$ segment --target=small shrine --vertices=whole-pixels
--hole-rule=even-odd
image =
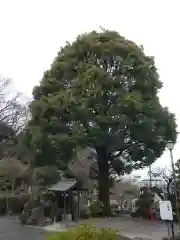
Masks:
[[[52,193],[55,197],[54,207],[55,211],[55,220],[56,222],[70,220],[74,221],[77,220],[80,216],[80,199],[83,193],[87,191],[86,189],[83,189],[81,184],[79,180],[73,179],[68,179],[66,180],[60,180],[60,181],[49,188],[48,191]]]

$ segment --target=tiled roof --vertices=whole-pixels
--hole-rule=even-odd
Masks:
[[[64,192],[72,188],[76,185],[77,181],[75,180],[62,180],[60,181],[49,188],[50,191],[55,191]]]

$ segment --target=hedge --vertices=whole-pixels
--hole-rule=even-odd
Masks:
[[[50,236],[47,236],[47,240],[65,240],[63,239],[70,240],[84,239],[93,240],[101,240],[99,239],[108,240],[112,240],[121,239],[117,237],[116,231],[111,230],[113,229],[109,229],[101,228],[99,229],[89,224],[85,224],[87,225],[83,225],[73,228],[69,229],[66,231],[56,233],[52,234],[47,234]]]

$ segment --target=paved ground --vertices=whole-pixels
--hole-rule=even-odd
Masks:
[[[0,239],[3,240],[44,240],[45,233],[43,230],[31,227],[28,227],[20,225],[18,221],[14,219],[2,218],[0,218]]]
[[[97,219],[92,221],[92,223],[100,227],[105,227],[112,228],[118,231],[120,234],[133,239],[140,237],[145,239],[160,240],[164,237],[168,235],[167,226],[163,222],[153,221],[147,221],[139,219],[125,218],[109,218],[107,219]],[[59,231],[64,230],[66,226],[62,224],[57,224],[48,228],[47,227],[43,230],[39,228],[24,226],[20,225],[18,221],[15,219],[4,218],[0,218],[0,240],[45,240],[45,230],[54,231]],[[82,221],[78,224],[85,223],[85,221]],[[70,223],[67,227],[71,227]]]
[[[167,237],[168,236],[168,232],[167,227],[165,223],[161,221],[151,221],[139,219],[128,217],[129,218],[123,217],[125,218],[116,218],[100,219],[92,220],[92,223],[99,227],[104,227],[111,228],[117,230],[119,234],[127,237],[128,238],[136,239],[136,238],[140,237],[144,239],[157,240],[162,240],[163,237]],[[54,226],[50,226],[45,228],[47,231],[62,231],[65,229],[65,225],[61,224],[55,224]],[[87,221],[80,221],[79,224],[85,223]],[[68,228],[69,227],[73,226],[70,224],[68,224]],[[177,227],[175,231],[178,231]]]

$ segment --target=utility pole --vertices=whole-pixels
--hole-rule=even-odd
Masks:
[[[176,207],[175,205],[176,209],[176,211],[178,222],[179,227],[180,225],[180,219],[178,199],[178,192],[176,178],[174,163],[173,156],[173,151],[172,153],[173,149],[174,145],[173,145],[172,141],[169,141],[167,144],[167,148],[169,149],[170,153],[171,163],[172,169],[172,173],[174,185],[174,189],[175,199]]]
[[[176,201],[176,210],[178,222],[179,226],[180,224],[180,216],[179,212],[178,199],[178,192],[176,178],[174,164],[172,150],[171,148],[170,153],[171,159],[172,169],[174,184],[174,185],[175,201],[176,199],[175,203]]]

